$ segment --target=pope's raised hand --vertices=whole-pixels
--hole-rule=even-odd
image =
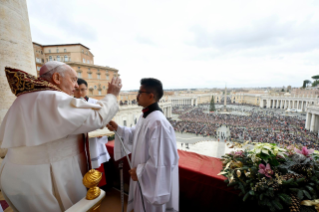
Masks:
[[[105,126],[111,131],[117,131],[118,127],[117,123],[113,121],[111,121]]]
[[[119,78],[114,78],[111,80],[112,81],[108,83],[108,87],[107,94],[112,94],[116,96],[116,98],[119,94],[122,87],[121,79]]]

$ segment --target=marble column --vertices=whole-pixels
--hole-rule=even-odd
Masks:
[[[317,115],[315,115],[314,127],[313,132],[314,132],[318,133],[319,125],[319,116]]]
[[[31,36],[30,27],[27,8],[27,4],[26,0],[16,0],[14,1],[0,1],[0,125],[9,108],[12,104],[15,99],[15,97],[12,93],[8,84],[6,76],[4,71],[6,66],[13,68],[19,69],[31,74],[37,75],[36,71],[34,54]]]
[[[309,130],[310,126],[311,118],[311,113],[307,112],[305,125],[305,129]]]
[[[312,115],[310,127],[310,131],[313,132],[314,131],[315,119],[315,114],[313,113]]]

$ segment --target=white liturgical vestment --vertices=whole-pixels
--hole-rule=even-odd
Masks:
[[[86,189],[82,183],[82,176],[87,172],[86,156],[83,143],[82,134],[98,129],[106,125],[114,116],[118,110],[116,98],[113,94],[109,94],[95,104],[92,104],[80,99],[76,99],[62,92],[56,91],[41,91],[21,95],[16,98],[3,120],[0,130],[0,140],[2,148],[8,148],[8,152],[0,168],[0,185],[3,193],[10,206],[16,211],[45,212],[51,212],[64,211],[83,198],[86,194]]]
[[[90,149],[90,153],[92,168],[94,168],[95,169],[100,167],[101,165],[102,164],[110,160],[110,156],[105,145],[108,141],[108,140],[107,136],[103,136],[100,138],[96,137],[92,138],[89,138]],[[88,103],[96,104],[99,101],[97,100],[92,98],[88,98]]]
[[[124,142],[127,148],[132,154],[132,166],[137,168],[136,172],[141,186],[144,198],[145,206],[147,212],[165,212],[163,211],[175,212],[179,210],[179,186],[178,163],[179,158],[177,150],[174,130],[161,111],[157,110],[150,113],[146,118],[140,117],[136,126],[131,128],[119,126],[117,132]],[[127,209],[128,212],[134,209],[135,212],[143,212],[142,202],[137,183],[131,179],[130,182],[129,195]],[[116,135],[115,139],[114,152],[115,161],[125,156],[125,154]]]

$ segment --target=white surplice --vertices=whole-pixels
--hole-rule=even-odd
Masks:
[[[179,186],[178,163],[179,157],[177,151],[174,129],[164,116],[162,112],[157,110],[149,114],[146,118],[140,117],[136,126],[131,128],[119,126],[117,132],[124,142],[128,151],[132,152],[132,166],[137,168],[136,172],[143,191],[144,200],[147,212],[162,212],[166,211],[175,212],[179,210]],[[130,212],[133,208],[135,212],[143,212],[142,202],[137,183],[131,179],[130,183],[127,211]],[[115,140],[114,153],[115,161],[125,156],[125,154],[116,135]]]
[[[110,160],[110,156],[105,145],[108,141],[108,140],[107,136],[103,136],[100,138],[96,137],[92,138],[89,139],[90,149],[90,153],[92,168],[94,168],[95,169],[100,167],[101,165],[102,164]],[[96,104],[99,101],[97,100],[92,98],[88,98],[88,103]]]
[[[0,168],[0,185],[3,193],[8,203],[16,211],[49,212],[64,211],[83,198],[86,194],[86,189],[82,182],[83,175],[87,170],[86,157],[83,144],[82,133],[86,133],[100,128],[106,125],[114,116],[118,110],[117,98],[113,95],[109,94],[95,104],[92,104],[80,99],[76,99],[62,92],[54,91],[40,91],[21,95],[16,98],[3,120],[0,130],[0,141],[2,144],[1,148],[8,148],[8,152]]]

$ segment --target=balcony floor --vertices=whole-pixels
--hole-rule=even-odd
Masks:
[[[105,190],[106,194],[106,195],[102,202],[100,209],[101,212],[103,211],[112,212],[121,212],[121,195],[119,190],[113,188]],[[128,196],[126,194],[124,197],[124,211],[126,211],[127,201]]]

